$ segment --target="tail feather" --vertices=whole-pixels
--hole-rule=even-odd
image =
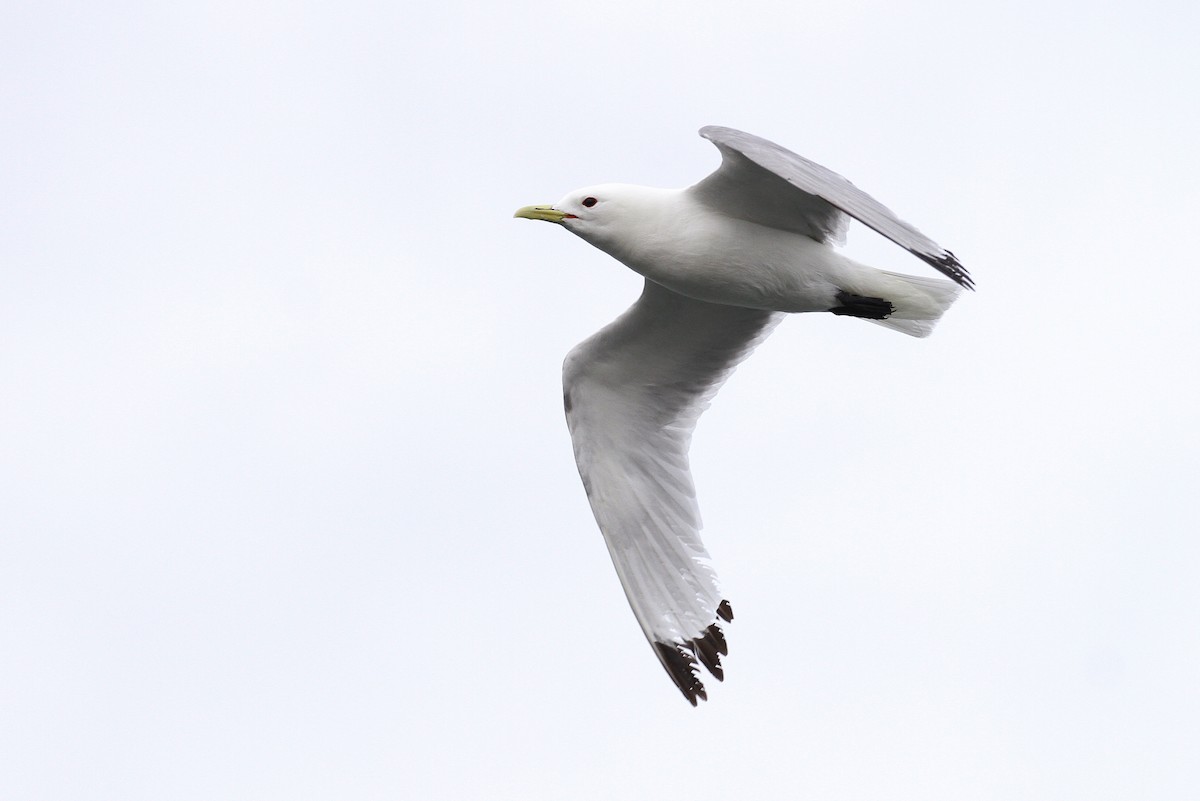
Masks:
[[[867,321],[916,337],[926,337],[930,334],[942,315],[953,304],[963,289],[954,282],[943,279],[908,275],[884,271],[880,271],[898,291],[888,293],[886,297],[896,309],[887,319]]]

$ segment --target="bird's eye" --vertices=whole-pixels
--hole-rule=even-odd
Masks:
[[[597,198],[589,196],[582,200],[582,205],[589,208],[595,206],[597,202]]]

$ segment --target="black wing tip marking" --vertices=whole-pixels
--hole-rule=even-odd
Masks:
[[[698,700],[707,700],[706,691],[695,670],[697,663],[690,649],[684,644],[655,642],[654,646],[661,661],[671,678],[692,706],[698,706]]]
[[[965,288],[973,291],[975,289],[974,282],[966,269],[952,252],[944,250],[936,254],[925,253],[909,250],[914,254]]]
[[[714,622],[707,628],[702,636],[687,642],[653,642],[654,647],[664,667],[685,698],[695,707],[700,700],[707,700],[706,690],[700,678],[699,667],[701,663],[719,681],[723,681],[724,673],[720,658],[728,653],[728,645],[720,625]],[[723,600],[717,608],[717,614],[725,623],[733,620],[733,611],[728,601]]]
[[[974,291],[975,287],[973,280],[966,269],[952,252],[945,250],[935,253],[931,253],[910,248],[905,248],[910,252],[948,277],[964,288]]]
[[[722,600],[718,606],[716,612],[720,618],[727,622],[732,622],[734,618],[734,614],[730,603],[726,600]]]

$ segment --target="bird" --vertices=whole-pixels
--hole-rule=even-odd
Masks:
[[[563,365],[564,408],[578,470],[593,513],[635,617],[667,674],[692,706],[708,698],[700,665],[717,680],[724,680],[722,657],[729,654],[725,630],[734,617],[700,537],[701,521],[689,464],[689,445],[698,419],[733,371],[788,313],[823,312],[862,319],[916,337],[925,337],[963,289],[974,289],[974,281],[957,258],[840,175],[765,139],[728,127],[704,126],[698,133],[718,148],[722,161],[716,170],[689,188],[669,189],[610,183],[574,190],[552,205],[522,206],[513,217],[556,223],[617,260],[645,278],[641,294],[628,311],[568,352]],[[940,271],[946,278],[903,275],[860,264],[835,251],[852,217]]]

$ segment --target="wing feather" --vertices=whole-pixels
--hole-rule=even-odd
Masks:
[[[720,680],[723,676],[719,657],[728,651],[720,625],[732,619],[731,607],[721,596],[699,533],[701,524],[687,453],[696,421],[730,373],[773,328],[782,315],[757,310],[713,304],[686,298],[647,280],[642,295],[624,315],[572,350],[564,363],[564,400],[578,467],[594,513],[635,616],[667,672],[691,704],[707,696],[698,675],[698,661]]]
[[[965,288],[974,289],[973,280],[954,254],[940,246],[840,175],[765,139],[733,129],[719,126],[705,126],[699,134],[714,143],[722,154],[722,163],[718,170],[689,189],[695,196],[712,208],[737,218],[807,235],[819,241],[839,240],[845,229],[845,214],[856,219],[915,255]]]

